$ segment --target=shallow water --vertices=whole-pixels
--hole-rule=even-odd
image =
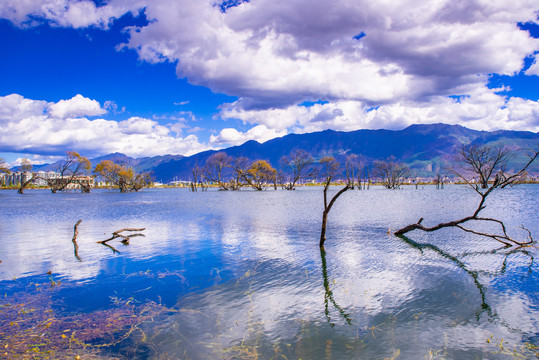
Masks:
[[[443,191],[427,186],[393,191],[377,188],[343,193],[330,213],[325,255],[320,252],[318,244],[323,202],[321,188],[306,187],[293,191],[189,192],[185,189],[149,189],[125,194],[98,189],[89,194],[53,194],[44,190],[29,190],[22,196],[13,191],[0,191],[0,289],[6,298],[28,290],[28,284],[61,281],[51,294],[51,306],[61,314],[90,314],[115,307],[111,299],[131,299],[139,305],[153,300],[172,310],[140,324],[146,346],[133,346],[137,339],[127,339],[100,352],[106,357],[191,359],[274,358],[299,359],[424,359],[484,359],[513,358],[505,353],[514,350],[529,356],[521,347],[525,344],[539,345],[539,309],[537,248],[513,252],[495,241],[449,228],[430,234],[411,232],[406,240],[391,235],[391,231],[423,218],[425,226],[470,215],[477,205],[477,195],[464,186],[447,186]],[[525,238],[526,233],[518,228],[522,224],[534,234],[539,234],[538,210],[539,186],[525,185],[493,192],[483,213],[504,220],[514,235]],[[126,227],[145,228],[143,237],[133,237],[127,247],[116,240],[108,242],[117,252],[96,242],[110,237],[112,232]],[[81,262],[74,256],[73,227],[79,218],[78,252]]]

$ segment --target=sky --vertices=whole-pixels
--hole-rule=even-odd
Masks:
[[[329,1],[311,0],[1,0],[0,5],[0,157],[15,166],[25,157],[37,164],[54,161],[65,156],[66,151],[76,151],[91,158],[119,151],[134,158],[170,154],[190,155],[204,150],[224,148],[252,140],[261,142],[291,133],[304,133],[330,129],[348,131],[363,129],[402,129],[412,124],[448,123],[480,130],[500,130],[539,131],[539,3],[535,0],[335,0]]]

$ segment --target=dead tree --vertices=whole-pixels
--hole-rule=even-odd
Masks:
[[[202,168],[198,166],[198,160],[195,160],[195,164],[194,165],[191,169],[192,177],[193,175],[192,181],[190,184],[190,190],[194,192],[198,191],[199,184],[200,184],[202,189],[205,189],[201,180],[202,176]]]
[[[352,190],[355,188],[355,181],[357,175],[357,181],[358,187],[361,191],[361,175],[360,175],[362,164],[359,156],[355,154],[351,154],[346,157],[345,166],[345,171],[347,182],[350,186]]]
[[[323,192],[324,196],[324,207],[322,219],[322,225],[319,245],[323,250],[326,237],[326,231],[328,214],[338,197],[350,188],[350,184],[348,183],[334,195],[330,201],[328,202],[327,192],[331,183],[334,178],[339,172],[340,164],[332,157],[324,157],[319,161],[323,168],[324,180],[324,188]]]
[[[374,175],[380,178],[384,186],[388,189],[398,189],[404,183],[405,179],[409,177],[411,173],[409,168],[404,164],[396,162],[394,157],[390,157],[389,159],[381,161],[374,161]]]
[[[487,237],[495,240],[503,244],[508,247],[516,245],[519,246],[525,246],[534,243],[534,241],[529,230],[522,228],[527,231],[528,239],[523,241],[516,240],[509,236],[506,226],[502,221],[493,218],[481,217],[480,212],[486,208],[485,202],[487,198],[495,189],[504,187],[517,181],[521,181],[526,175],[526,170],[536,159],[539,155],[539,151],[534,151],[530,153],[528,162],[518,171],[510,175],[504,171],[505,165],[510,155],[508,151],[498,148],[492,148],[484,146],[484,148],[468,147],[461,148],[460,154],[464,169],[472,169],[480,179],[480,183],[473,183],[459,171],[453,171],[481,197],[479,203],[473,214],[458,220],[443,223],[430,227],[422,225],[423,217],[417,223],[409,225],[395,232],[395,235],[403,235],[414,230],[421,230],[426,232],[430,232],[449,227],[455,227],[467,232]],[[462,225],[468,222],[476,222],[487,223],[496,225],[500,228],[500,232],[496,234],[492,234],[469,229]],[[488,158],[490,161],[482,161],[480,167],[475,154],[481,154],[482,158]],[[488,187],[489,182],[493,183]],[[483,188],[486,184],[487,188]]]
[[[460,146],[458,153],[460,166],[464,172],[471,172],[477,176],[482,189],[488,189],[488,182],[497,174],[504,171],[510,156],[510,151],[502,146],[483,146],[472,144]],[[462,177],[460,173],[456,175]]]
[[[288,183],[284,184],[283,188],[287,190],[295,190],[296,185],[301,179],[305,179],[316,175],[316,170],[312,166],[314,159],[304,150],[299,149],[293,151],[287,156],[281,157],[280,161],[281,167],[289,167],[291,171],[291,177]]]

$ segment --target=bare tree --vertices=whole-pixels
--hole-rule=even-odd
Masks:
[[[455,227],[467,232],[491,238],[502,243],[507,247],[515,245],[522,246],[534,243],[530,231],[522,227],[527,233],[528,239],[524,241],[519,241],[512,238],[508,235],[506,226],[502,221],[492,218],[481,217],[480,212],[486,208],[485,202],[487,198],[495,189],[504,187],[519,181],[525,177],[527,169],[536,159],[539,155],[539,151],[532,151],[528,154],[529,158],[528,162],[518,171],[512,174],[505,173],[503,162],[507,162],[510,154],[506,149],[485,147],[484,148],[468,147],[461,148],[460,159],[464,169],[473,171],[480,180],[479,183],[472,182],[459,171],[453,171],[458,175],[481,197],[478,206],[472,215],[457,220],[439,224],[432,227],[427,227],[422,225],[423,217],[417,223],[409,225],[395,232],[395,235],[403,235],[416,229],[428,232],[436,231],[442,228],[451,227]],[[496,234],[481,232],[464,227],[463,224],[469,222],[478,222],[494,224],[500,228],[500,232]],[[484,160],[479,164],[477,154],[481,154],[482,159],[489,159],[488,161]],[[490,188],[488,185],[493,175],[492,182]],[[487,188],[483,188],[486,184]]]
[[[232,158],[223,152],[219,152],[210,156],[207,160],[202,172],[203,177],[208,181],[213,183],[217,183],[221,190],[229,190],[229,186],[224,179],[224,169],[231,166]]]
[[[198,191],[199,186],[203,191],[207,188],[202,180],[202,171],[203,169],[199,166],[198,165],[198,160],[197,158],[194,165],[191,169],[192,175],[193,177],[190,186],[191,191],[195,192]]]
[[[56,171],[60,175],[51,179],[46,179],[52,193],[65,190],[68,186],[70,184],[74,182],[75,178],[83,175],[87,175],[91,168],[91,163],[87,158],[80,155],[76,152],[67,152],[66,159],[58,164]],[[81,181],[81,188],[83,192],[89,192],[89,187],[84,185]]]
[[[25,158],[24,157],[21,161],[21,178],[20,185],[18,191],[19,194],[23,194],[26,187],[37,179],[37,175],[34,173],[32,173],[33,165],[29,159]]]
[[[230,190],[236,191],[241,189],[244,185],[248,184],[247,179],[247,173],[249,169],[249,159],[245,157],[241,156],[236,158],[232,161],[230,166],[234,171],[235,177],[230,181],[228,186]]]
[[[289,167],[291,171],[291,181],[283,185],[286,190],[295,190],[296,185],[300,180],[308,178],[316,175],[316,170],[312,166],[314,159],[304,150],[299,149],[293,151],[287,156],[281,157],[280,161],[281,167]]]
[[[465,171],[471,173],[477,176],[482,189],[488,189],[488,182],[492,180],[495,175],[505,171],[509,157],[509,150],[501,146],[482,146],[474,144],[468,144],[460,147],[458,152],[459,162],[461,169],[457,175],[461,177],[465,175]]]
[[[324,157],[319,161],[322,166],[322,171],[324,178],[323,182],[324,184],[324,188],[323,192],[324,196],[324,208],[323,212],[321,233],[319,245],[323,249],[326,238],[327,219],[329,212],[337,199],[341,195],[350,188],[350,184],[348,183],[332,197],[332,199],[328,202],[327,192],[331,183],[335,176],[339,173],[340,167],[339,163],[335,159],[334,157]]]
[[[390,157],[388,160],[378,161],[374,161],[374,175],[380,178],[384,186],[388,189],[398,189],[404,183],[405,179],[409,177],[411,173],[409,168],[404,164],[396,162],[394,157]]]
[[[361,189],[361,170],[362,164],[359,156],[355,154],[350,154],[346,157],[345,164],[345,172],[347,180],[351,187],[351,189],[355,189],[355,182],[357,177],[358,188]]]
[[[436,189],[443,189],[443,188],[445,181],[445,176],[438,172],[436,175],[435,183],[436,185]]]

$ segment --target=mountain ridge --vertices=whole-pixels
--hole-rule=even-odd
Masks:
[[[251,160],[267,160],[274,168],[279,168],[279,159],[294,150],[301,149],[307,151],[316,159],[326,156],[333,156],[342,162],[348,153],[360,155],[366,164],[393,157],[411,167],[418,176],[432,176],[441,169],[454,165],[456,151],[462,144],[503,145],[512,148],[536,148],[539,144],[539,134],[526,131],[499,130],[490,132],[470,129],[463,126],[440,123],[436,124],[419,124],[411,125],[402,130],[368,129],[349,131],[326,130],[302,134],[290,134],[261,143],[251,140],[239,145],[219,150],[208,150],[187,157],[180,155],[168,155],[138,158],[133,158],[120,153],[113,153],[92,159],[92,167],[102,160],[125,161],[141,171],[151,171],[157,181],[168,182],[174,180],[189,180],[190,170],[195,164],[202,166],[211,155],[217,152],[224,152],[233,157],[244,156]],[[525,162],[525,155],[519,155],[510,162],[510,167],[514,168]],[[53,170],[54,164],[35,165],[34,170]],[[533,173],[539,173],[539,164],[535,164],[530,170]]]

